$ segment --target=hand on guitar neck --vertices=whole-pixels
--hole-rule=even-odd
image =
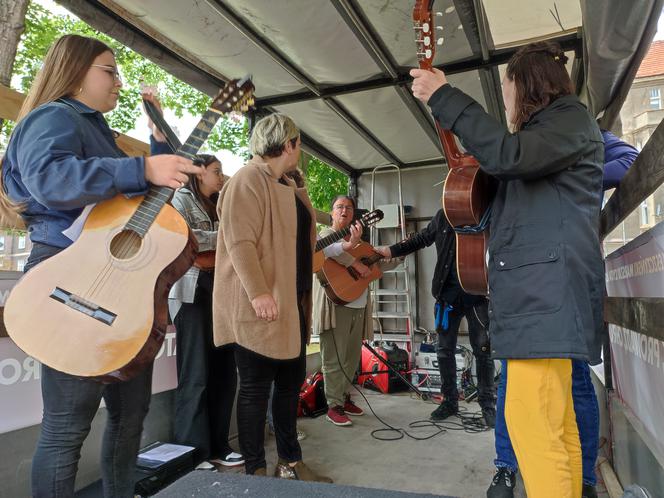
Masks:
[[[433,93],[443,86],[448,83],[444,72],[435,68],[430,69],[411,69],[409,73],[413,78],[412,91],[413,95],[425,104],[427,104]]]
[[[143,100],[151,103],[162,116],[164,114],[156,92],[156,88],[152,86],[146,86],[141,89],[141,96]],[[155,140],[163,143],[168,141],[164,133],[159,129],[148,115],[148,126],[151,131],[151,133]]]

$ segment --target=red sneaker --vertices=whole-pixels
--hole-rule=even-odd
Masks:
[[[338,426],[348,426],[352,425],[352,422],[345,413],[343,407],[338,405],[328,409],[327,416],[326,415],[327,420]]]
[[[361,416],[365,413],[361,408],[354,404],[349,395],[348,397],[347,395],[344,405],[343,409],[346,414],[352,416]]]

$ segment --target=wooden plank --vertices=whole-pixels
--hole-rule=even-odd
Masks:
[[[622,180],[619,187],[609,200],[601,213],[600,220],[600,235],[602,240],[664,182],[664,120],[658,126],[635,161]]]
[[[0,118],[12,121],[15,121],[17,117],[24,99],[25,98],[23,94],[3,85],[0,85]]]
[[[639,298],[605,297],[604,313],[604,317],[607,322],[635,331],[647,336],[664,341],[664,320],[661,319],[664,315],[664,298]]]
[[[0,118],[15,121],[25,97],[22,93],[0,84]],[[124,134],[119,134],[116,140],[119,147],[129,156],[148,156],[150,152],[150,145]]]

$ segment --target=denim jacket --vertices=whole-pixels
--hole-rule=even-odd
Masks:
[[[102,114],[73,99],[63,98],[43,105],[31,112],[17,125],[11,137],[3,163],[2,177],[7,194],[14,201],[25,204],[26,208],[22,214],[32,242],[64,248],[73,242],[61,233],[78,217],[86,205],[111,198],[120,193],[130,196],[143,194],[148,190],[143,157],[128,157],[117,147],[113,133]],[[151,149],[153,154],[167,152],[165,145],[153,141]]]
[[[198,202],[193,192],[185,187],[177,190],[171,202],[173,206],[182,214],[197,240],[199,253],[216,249],[218,222],[213,223],[206,211]],[[193,266],[174,284],[169,293],[169,312],[173,321],[183,303],[193,303],[194,299],[200,270]]]

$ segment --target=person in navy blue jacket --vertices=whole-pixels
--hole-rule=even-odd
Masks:
[[[621,140],[609,131],[603,130],[601,131],[604,142],[605,151],[604,158],[603,181],[603,192],[617,187],[631,165],[639,154],[638,150],[631,145]]]
[[[175,155],[162,155],[147,157],[128,157],[117,147],[114,135],[102,114],[115,108],[122,85],[113,52],[108,46],[95,39],[74,35],[65,35],[52,45],[21,109],[2,164],[1,205],[14,207],[20,211],[33,245],[25,271],[69,246],[73,241],[62,233],[82,213],[84,206],[122,194],[132,196],[146,193],[150,184],[179,188],[187,183],[189,174],[196,174],[200,170],[192,162]],[[102,447],[101,470],[105,497],[134,497],[134,472],[144,418],[149,407],[152,371],[151,366],[129,381],[107,385],[88,379],[81,379],[42,365],[41,376],[44,412],[39,440],[32,464],[32,497],[72,497],[81,449],[103,397],[106,403],[107,423]],[[152,154],[167,150],[165,145],[151,141]]]

